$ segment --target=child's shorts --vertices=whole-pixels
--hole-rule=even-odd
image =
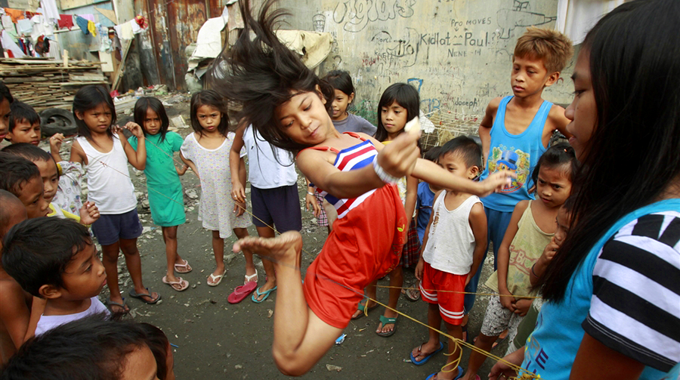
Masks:
[[[92,224],[92,231],[97,238],[100,245],[110,245],[115,243],[122,239],[135,239],[141,235],[143,228],[136,209],[123,214],[102,214],[96,222]]]
[[[317,193],[319,192],[315,192],[315,196],[317,200],[318,204],[320,208],[320,214],[318,218],[317,219],[317,223],[319,227],[329,226],[329,223],[327,215],[323,205],[324,198]]]
[[[490,298],[482,326],[481,333],[487,336],[499,336],[505,329],[515,330],[523,318],[520,316],[503,307],[500,301],[500,297],[496,295]]]
[[[268,189],[261,189],[251,186],[251,197],[253,217],[253,223],[257,227],[266,227],[274,225],[277,231],[281,233],[288,231],[300,231],[302,228],[300,203],[297,185],[291,185]]]
[[[445,322],[452,325],[461,325],[465,314],[464,309],[464,291],[467,275],[457,275],[438,270],[433,268],[426,262],[424,262],[423,277],[420,286],[422,297],[426,302],[439,305],[440,313]]]

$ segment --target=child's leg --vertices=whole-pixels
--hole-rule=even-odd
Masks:
[[[376,299],[377,295],[377,280],[369,284],[365,289],[365,295],[367,299],[361,301],[364,305],[364,310],[368,311],[367,310],[376,306],[375,302],[370,299]],[[352,319],[355,319],[366,312],[359,309],[358,308],[352,316]]]
[[[269,239],[250,237],[237,241],[234,245],[234,251],[247,250],[270,258],[277,274],[278,292],[275,305],[273,354],[275,362],[282,373],[292,376],[302,375],[312,368],[333,345],[342,330],[328,325],[316,316],[309,308],[304,296],[300,274],[300,266],[302,242],[301,235],[295,231],[289,231],[275,238]]]
[[[226,273],[226,269],[224,263],[224,239],[221,238],[218,230],[212,230],[212,245],[215,259],[216,263],[216,268],[213,272],[211,278],[209,275],[208,282],[209,285],[215,285],[217,282],[217,280],[212,281],[214,277],[222,276]]]
[[[401,265],[398,265],[390,274],[390,284],[388,306],[396,311],[398,305],[398,301],[401,294],[401,288],[403,285],[403,270]],[[396,326],[393,322],[385,325],[381,322],[375,332],[385,334],[395,331]],[[395,318],[399,315],[394,311],[390,309],[386,309],[384,313],[384,318]]]
[[[432,327],[428,331],[429,338],[427,342],[417,347],[412,350],[412,355],[417,361],[421,361],[426,357],[440,348],[440,334],[433,329],[440,329],[442,320],[439,310],[439,305],[435,303],[428,303],[428,326]]]
[[[183,263],[182,259],[177,252],[178,243],[177,242],[177,234],[178,226],[173,226],[169,227],[161,227],[166,248],[166,254],[167,264],[166,277],[168,281],[173,282],[178,281],[174,273],[174,265]]]
[[[513,313],[501,306],[499,296],[492,296],[489,302],[482,326],[481,332],[476,339],[475,346],[485,351],[489,352],[492,348],[494,343],[502,331],[506,329]],[[470,356],[464,380],[475,380],[477,372],[484,362],[487,357],[483,354],[473,351]]]
[[[123,298],[122,298],[118,282],[118,278],[117,265],[120,248],[119,242],[108,245],[102,245],[102,262],[105,268],[105,271],[107,275],[107,283],[110,293],[110,300],[115,303],[123,304]],[[114,312],[118,313],[123,312],[127,312],[129,309],[121,311],[119,306],[113,305],[112,308]]]
[[[250,276],[256,274],[256,270],[253,261],[253,253],[248,250],[244,250],[243,252],[246,262],[245,275]],[[240,239],[244,238],[249,236],[247,228],[234,228],[233,230],[235,235]]]
[[[452,364],[451,364],[459,359],[461,354],[461,347],[455,344],[453,339],[448,338],[448,351],[446,372],[439,372],[436,377],[438,379],[451,379],[455,378],[458,374],[460,370],[457,364],[454,368]],[[461,325],[453,325],[446,322],[445,323],[448,335],[459,340],[463,339],[462,338],[462,329]]]
[[[148,291],[144,285],[142,280],[141,259],[137,246],[137,238],[132,239],[119,239],[120,246],[125,258],[127,268],[130,274],[134,287],[135,292],[145,299],[148,302],[153,302],[157,300],[159,296],[157,293]]]
[[[277,275],[274,264],[269,260],[263,258],[262,262],[266,275],[266,280],[265,284],[260,287],[259,290],[262,295],[259,296],[255,295],[259,301],[265,297],[264,293],[269,290],[277,286]],[[271,228],[267,227],[260,227],[256,227],[258,234],[261,238],[274,238],[275,232]]]

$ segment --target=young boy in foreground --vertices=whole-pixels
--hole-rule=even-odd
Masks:
[[[42,179],[38,167],[30,161],[23,158],[6,153],[0,151],[0,189],[8,191],[16,196],[25,206],[28,218],[34,218],[48,215],[49,210],[49,204],[44,198],[44,188]]]
[[[10,107],[9,128],[6,137],[12,144],[21,143],[29,143],[37,146],[39,144],[41,137],[41,119],[34,109],[29,105],[19,101],[14,101]]]
[[[462,338],[462,325],[465,319],[464,298],[463,291],[483,260],[486,250],[487,229],[486,218],[480,199],[476,196],[459,191],[441,190],[436,193],[431,216],[424,237],[424,249],[416,268],[416,277],[421,280],[420,287],[422,298],[429,304],[428,315],[428,325],[436,330],[440,328],[443,318],[448,334],[458,339]],[[461,136],[446,143],[441,149],[438,164],[453,175],[468,179],[475,179],[479,173],[481,165],[481,152],[479,146],[471,139]],[[411,353],[412,364],[420,365],[425,364],[433,355],[443,349],[439,334],[435,330],[429,329],[429,341],[415,348]],[[446,379],[459,378],[463,372],[462,368],[456,367],[432,375],[427,378]],[[455,350],[453,341],[449,341],[450,355],[447,360],[447,365],[457,362],[460,352]]]
[[[5,237],[5,245],[2,257],[3,268],[27,291],[33,295],[47,300],[44,311],[37,324],[35,335],[37,336],[59,325],[91,315],[109,312],[97,297],[106,282],[106,274],[103,266],[97,255],[95,246],[91,239],[87,228],[71,220],[55,218],[39,218],[22,222],[12,228]]]

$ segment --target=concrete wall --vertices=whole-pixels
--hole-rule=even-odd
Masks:
[[[407,82],[413,84],[420,92],[422,110],[427,113],[439,110],[443,111],[443,119],[472,126],[478,124],[489,101],[496,96],[511,94],[510,77],[512,53],[517,39],[529,25],[554,28],[556,16],[557,0],[305,0],[282,0],[279,4],[294,13],[287,20],[291,28],[330,32],[336,39],[332,54],[321,67],[321,74],[333,69],[348,70],[353,78],[358,92],[354,111],[375,123],[377,103],[384,89],[394,82]],[[562,75],[565,79],[544,92],[544,98],[556,103],[570,103],[573,89],[569,78],[573,65],[573,58]]]

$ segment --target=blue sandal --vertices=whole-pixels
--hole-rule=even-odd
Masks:
[[[464,372],[463,368],[459,366],[458,369],[458,375],[452,380],[457,380],[461,378],[463,376]],[[438,373],[434,373],[432,374],[425,379],[427,380],[436,380],[437,376]],[[476,377],[479,378],[479,376]]]
[[[277,285],[275,287],[266,291],[262,292],[260,292],[260,288],[258,287],[251,297],[252,301],[256,303],[261,303],[265,301],[269,296],[271,292],[275,291],[277,289]],[[260,300],[258,300],[259,296],[261,296],[264,295],[264,297]]]
[[[423,359],[419,361],[414,357],[412,351],[410,355],[411,361],[412,363],[419,366],[424,364],[432,357],[439,352],[443,350],[444,347],[442,342],[440,342],[440,344],[439,348],[428,355],[426,355]],[[419,348],[419,351],[423,352],[422,351],[422,344]]]

